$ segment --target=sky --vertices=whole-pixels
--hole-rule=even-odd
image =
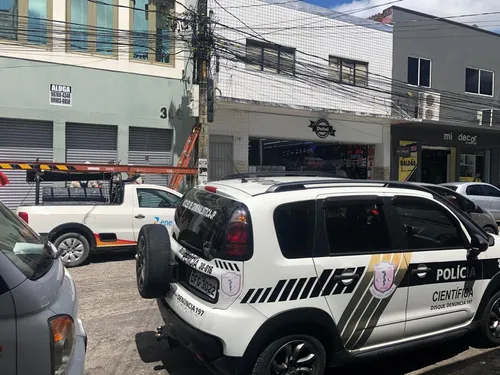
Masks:
[[[498,14],[458,18],[453,18],[454,21],[468,23],[475,23],[480,27],[491,30],[498,31],[500,28],[500,0],[406,0],[398,1],[388,5],[391,0],[304,0],[310,3],[333,9],[338,11],[352,13],[353,15],[366,18],[367,17],[380,12],[387,7],[394,5],[441,17],[460,15],[465,15],[492,12],[498,12]],[[380,5],[379,7],[353,13],[351,12],[365,8]]]

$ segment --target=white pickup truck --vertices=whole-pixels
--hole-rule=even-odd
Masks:
[[[155,224],[164,225],[170,228],[174,220],[175,208],[182,197],[181,193],[162,186],[143,184],[124,184],[118,197],[111,199],[103,197],[106,189],[59,188],[44,188],[43,197],[43,204],[32,206],[20,206],[17,210],[17,215],[29,224],[31,228],[53,243],[61,253],[61,258],[66,267],[74,267],[83,264],[91,252],[102,249],[131,248],[136,247],[138,235],[143,225],[148,224]]]

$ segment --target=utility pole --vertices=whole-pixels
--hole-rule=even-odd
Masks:
[[[198,138],[197,153],[198,175],[197,184],[204,183],[208,180],[208,160],[209,156],[208,127],[208,78],[210,59],[210,55],[212,40],[211,36],[210,19],[208,15],[208,0],[198,0],[197,14],[198,20],[196,28],[195,45],[196,45],[195,68],[197,75],[199,87],[199,111],[198,126],[200,126],[200,132]]]

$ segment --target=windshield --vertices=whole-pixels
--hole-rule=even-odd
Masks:
[[[52,264],[54,256],[52,251],[29,226],[16,216],[14,213],[0,202],[0,252],[4,254],[25,276],[31,279],[36,279],[44,275],[48,270]]]

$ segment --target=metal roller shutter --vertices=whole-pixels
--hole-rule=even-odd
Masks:
[[[103,125],[67,123],[66,126],[66,162],[73,163],[84,163],[87,161],[91,163],[102,163],[107,164],[117,160],[117,126]]]
[[[37,157],[41,161],[53,161],[53,127],[52,123],[26,120],[10,119],[0,119],[0,160],[36,161]],[[6,186],[0,188],[0,199],[8,208],[15,209],[20,205],[30,205],[34,204],[35,198],[35,185],[26,183],[26,172],[20,171],[7,171],[3,171],[11,182]],[[42,183],[41,186],[51,186],[51,183]]]
[[[135,127],[130,127],[129,132],[129,164],[144,165],[171,165],[172,161],[173,130],[169,129],[162,129]],[[144,175],[145,183],[167,186],[170,176],[166,175]]]
[[[74,123],[66,123],[66,162],[79,163],[86,163],[84,162],[107,164],[117,161],[117,126]],[[103,187],[107,193],[108,183],[105,180]]]

